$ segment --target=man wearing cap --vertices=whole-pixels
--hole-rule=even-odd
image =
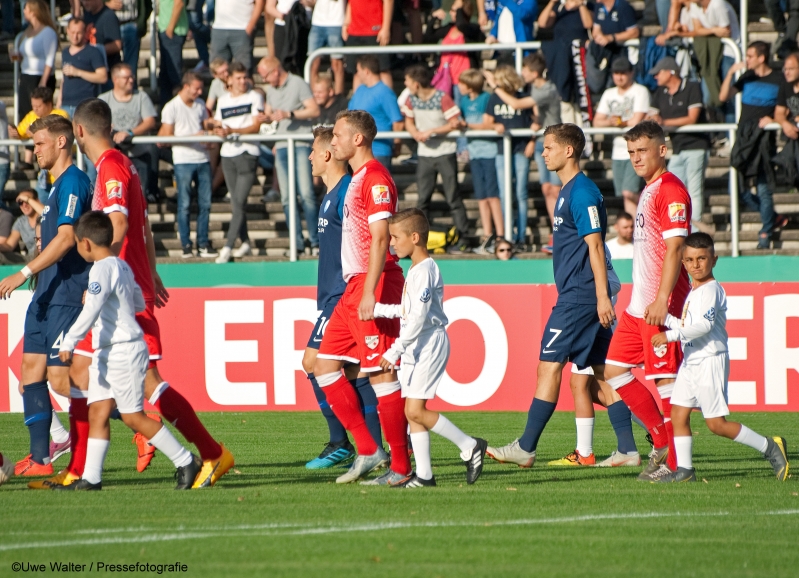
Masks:
[[[649,110],[650,100],[649,93],[646,87],[634,82],[633,66],[625,56],[613,61],[611,69],[614,87],[605,90],[597,107],[594,122],[594,127],[606,127],[629,128],[643,121]],[[636,214],[639,193],[642,185],[640,177],[636,174],[631,164],[626,141],[622,136],[614,137],[612,152],[612,171],[615,194],[624,198],[624,208],[627,213]]]
[[[674,57],[664,57],[648,72],[656,79],[658,87],[653,94],[648,119],[657,122],[667,131],[674,128],[706,122],[700,82],[680,78],[678,65]],[[692,224],[694,229],[709,232],[709,227],[701,223],[705,174],[709,158],[710,140],[707,133],[677,133],[671,132],[670,138],[674,152],[668,164],[668,170],[677,176],[687,187],[692,203],[694,218]]]

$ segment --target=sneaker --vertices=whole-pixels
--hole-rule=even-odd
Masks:
[[[757,250],[768,250],[770,247],[770,237],[767,235],[760,235],[758,241]]]
[[[212,246],[206,245],[198,249],[198,256],[202,258],[212,258],[218,256],[218,252],[215,251]]]
[[[678,467],[676,471],[672,472],[665,466],[661,466],[661,468],[654,473],[651,483],[671,483],[696,482],[697,480],[694,469]]]
[[[531,249],[530,246],[523,242],[519,242],[514,244],[513,248],[515,253],[523,253],[530,252]]]
[[[668,445],[661,448],[654,448],[649,454],[649,461],[646,467],[637,478],[640,481],[650,481],[650,476],[659,469],[661,465],[665,464],[668,456]]]
[[[182,255],[180,256],[184,259],[193,258],[194,256],[193,248],[191,244],[187,244],[189,245],[184,246],[182,250]]]
[[[231,255],[235,258],[241,258],[248,255],[252,254],[250,243],[245,242],[240,245],[240,247],[231,251]]]
[[[215,259],[215,263],[220,264],[228,263],[231,258],[231,249],[225,245],[219,252],[219,256]]]
[[[767,438],[767,448],[764,457],[770,462],[779,481],[784,481],[788,478],[789,468],[789,464],[787,456],[787,444],[784,438],[780,437]]]
[[[473,248],[473,253],[480,255],[492,255],[494,252],[496,235],[491,235],[486,237],[480,245],[474,249]]]
[[[1,485],[8,481],[14,474],[14,463],[1,454],[0,453],[0,457],[3,461],[3,463],[0,467],[0,485]]]
[[[192,71],[198,74],[202,74],[208,72],[209,69],[207,65],[201,59],[192,69]]]
[[[348,471],[336,479],[336,483],[350,483],[356,481],[380,466],[388,463],[389,458],[385,451],[379,448],[373,455],[357,455]]]
[[[231,452],[221,443],[222,453],[217,459],[203,461],[202,468],[199,474],[197,475],[192,488],[211,487],[234,465],[234,458]]]
[[[63,486],[71,484],[80,479],[80,476],[74,474],[66,468],[54,476],[43,480],[30,481],[27,488],[37,490],[49,490],[54,489],[58,486]]]
[[[546,465],[553,466],[592,466],[596,465],[595,453],[591,453],[587,458],[583,456],[576,450],[560,459],[551,461]]]
[[[175,477],[177,481],[176,490],[187,490],[193,487],[193,485],[200,471],[202,470],[203,464],[202,460],[197,456],[192,454],[192,461],[187,465],[176,469],[175,473]]]
[[[355,450],[350,441],[347,439],[335,443],[331,442],[327,444],[319,456],[306,463],[305,467],[310,470],[325,469],[353,458],[355,455]]]
[[[311,247],[311,256],[314,257],[319,257],[320,250],[319,246],[313,246],[315,247]]]
[[[80,478],[67,485],[58,485],[53,487],[54,490],[61,491],[97,491],[102,489],[102,482],[95,484],[93,484],[84,479]]]
[[[501,463],[513,463],[518,465],[522,468],[531,468],[535,462],[536,456],[535,451],[528,452],[520,448],[518,439],[510,444],[499,448],[495,448],[488,446],[486,449],[486,455]]]
[[[398,474],[389,468],[386,473],[376,478],[369,480],[360,482],[360,485],[375,486],[387,486],[391,487],[403,482],[407,481],[408,476],[413,474],[412,473],[407,475]]]
[[[595,465],[595,467],[638,467],[641,463],[641,458],[639,452],[627,453],[627,454],[617,451],[613,451],[609,457]]]
[[[548,254],[553,254],[553,235],[549,235],[548,243],[541,248],[542,252]]]
[[[145,436],[137,432],[134,435],[132,443],[137,446],[137,454],[138,452],[136,468],[139,473],[144,472],[147,468],[155,455],[156,449]],[[147,416],[161,423],[161,418],[158,414],[152,413],[147,413]]]
[[[32,460],[32,456],[30,453],[28,456],[16,463],[14,473],[18,476],[52,476],[54,473],[53,467],[51,463],[45,464],[46,465],[39,464]]]
[[[431,487],[435,487],[437,484],[434,476],[428,480],[420,478],[413,473],[401,482],[390,486],[393,488],[410,488]]]
[[[68,440],[62,443],[55,442],[51,440],[49,446],[49,454],[51,463],[56,461],[59,458],[65,454],[71,452],[71,442],[68,438]]]
[[[487,441],[480,438],[475,438],[476,445],[473,449],[470,457],[464,461],[466,468],[466,476],[467,484],[471,485],[475,483],[482,473],[487,446]]]
[[[784,228],[788,223],[789,221],[787,216],[783,215],[776,215],[775,219],[775,223],[774,227],[780,229]]]

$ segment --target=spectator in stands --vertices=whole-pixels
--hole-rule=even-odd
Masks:
[[[344,46],[342,36],[342,28],[346,11],[346,0],[316,0],[313,10],[310,33],[308,39],[308,55],[322,47],[336,48]],[[344,94],[345,85],[343,55],[332,54],[330,58],[333,77],[333,87],[336,94]],[[314,85],[318,76],[321,59],[315,59],[311,66],[311,84]]]
[[[139,0],[107,0],[105,3],[107,7],[113,10],[118,19],[122,45],[122,61],[130,65],[134,75],[136,78],[139,62],[139,58],[141,38],[140,37],[137,23],[139,14]]]
[[[228,61],[234,60],[244,65],[249,73],[252,69],[253,49],[253,39],[257,23],[264,10],[264,0],[228,0],[220,4],[220,9],[216,11],[211,33],[211,43],[210,56],[212,60],[220,57]]]
[[[799,137],[799,133],[797,129],[799,121],[799,52],[795,52],[785,56],[782,70],[786,82],[781,85],[778,95],[774,118],[776,122],[780,123],[785,137],[796,141]]]
[[[269,55],[276,57],[286,71],[301,75],[308,52],[308,38],[310,30],[310,9],[313,5],[313,0],[266,0],[266,14],[273,17],[275,24],[274,33],[275,53]]]
[[[69,118],[68,112],[54,107],[53,94],[53,90],[47,86],[41,86],[33,89],[29,101],[29,112],[20,120],[19,125],[15,126],[11,125],[8,132],[10,138],[16,138],[24,140],[31,139],[33,136],[29,131],[31,125],[40,118],[53,114]],[[25,154],[25,162],[29,165],[26,169],[32,167],[33,147],[26,147]],[[39,183],[43,190],[49,190],[49,187],[43,183]]]
[[[174,97],[175,92],[181,85],[183,70],[182,50],[189,30],[187,13],[184,7],[183,0],[160,0],[157,22],[160,56],[159,76],[160,102],[165,103]]]
[[[375,121],[378,132],[395,130],[400,131],[404,130],[404,122],[393,90],[381,80],[380,61],[376,55],[366,55],[358,57],[356,77],[359,85],[355,91],[348,105],[348,110],[363,110],[371,114]],[[392,144],[391,140],[383,140],[375,139],[372,145],[373,154],[377,160],[387,168],[391,170]]]
[[[206,106],[211,114],[215,111],[217,101],[222,95],[228,91],[229,67],[228,61],[222,58],[214,58],[209,65],[212,76],[212,81],[208,92],[208,96],[206,102]]]
[[[103,0],[81,0],[84,9],[83,20],[87,23],[86,34],[89,43],[105,51],[107,65],[110,70],[121,61],[122,39],[119,22],[115,13],[104,4]],[[105,91],[110,89],[108,83],[103,87]],[[134,70],[132,65],[129,70]]]
[[[32,91],[37,87],[48,87],[54,91],[56,86],[55,69],[55,59],[58,48],[58,38],[55,24],[50,13],[49,4],[42,0],[29,0],[24,4],[23,13],[29,24],[17,41],[18,52],[11,55],[12,60],[21,60],[20,69],[18,100],[19,106],[18,118],[23,119],[31,110],[30,104]]]
[[[342,110],[346,110],[348,105],[348,101],[345,95],[341,93],[337,94],[334,89],[333,80],[328,73],[317,74],[316,80],[312,84],[312,90],[314,99],[320,110],[319,117],[315,119],[314,124],[335,125],[336,115]]]
[[[495,244],[494,253],[497,260],[505,261],[512,260],[516,260],[514,246],[512,243],[503,238],[498,238]]]
[[[259,151],[258,143],[247,143],[236,140],[226,140],[221,149],[222,165],[230,198],[232,216],[229,227],[226,244],[221,250],[216,263],[227,263],[233,257],[239,258],[251,254],[245,206],[252,187],[256,181],[256,173]],[[264,109],[263,97],[257,92],[249,88],[247,66],[234,60],[230,67],[230,90],[220,97],[214,119],[214,133],[226,138],[233,134],[254,134],[259,131],[262,117],[258,112]],[[233,250],[237,239],[242,240],[238,249]]]
[[[775,54],[782,58],[792,51],[797,49],[796,39],[799,32],[799,0],[765,0],[765,7],[773,23],[775,31],[779,34],[773,48]],[[789,16],[786,23],[785,16],[786,10]]]
[[[632,215],[626,212],[622,211],[617,216],[614,226],[616,236],[612,239],[606,241],[606,245],[610,252],[612,260],[625,259],[633,259],[633,243],[634,221]]]
[[[2,145],[0,148],[0,202],[2,202],[3,191],[10,175],[10,151],[8,146]],[[4,139],[9,136],[9,121],[6,106],[4,102],[0,101],[0,138]]]
[[[431,223],[429,212],[431,199],[435,188],[437,176],[441,176],[444,195],[450,208],[456,229],[461,239],[468,233],[468,222],[464,205],[459,190],[457,174],[456,144],[454,140],[436,138],[459,128],[460,110],[449,95],[431,86],[433,74],[426,64],[416,64],[405,70],[405,86],[411,93],[402,110],[405,117],[405,128],[418,144],[418,161],[416,175],[418,190],[417,208],[423,211]],[[466,245],[462,241],[459,246],[448,247],[448,252],[461,253]]]
[[[538,12],[538,5],[536,0],[496,0],[496,20],[489,34],[486,39],[486,43],[504,43],[525,42],[533,40],[533,28]]]
[[[744,206],[748,211],[760,211],[761,229],[759,233],[758,249],[768,249],[774,229],[785,225],[788,219],[775,213],[773,202],[773,193],[776,183],[773,167],[770,160],[776,152],[776,132],[760,130],[773,121],[780,87],[784,81],[782,75],[768,66],[770,53],[769,45],[759,40],[748,45],[745,61],[732,66],[722,84],[719,96],[721,101],[731,100],[737,93],[741,92],[741,111],[735,144],[731,153],[731,165],[738,169]],[[756,180],[757,195],[753,195],[747,184],[752,177]],[[743,68],[747,70],[736,82],[732,80],[735,73]]]
[[[657,80],[658,88],[652,95],[650,111],[647,118],[656,122],[666,129],[692,125],[706,122],[702,100],[702,92],[699,82],[687,79],[682,79],[679,75],[679,66],[673,57],[664,57],[648,72]],[[687,187],[692,203],[693,228],[710,234],[709,228],[700,221],[704,205],[704,192],[705,172],[709,159],[710,139],[708,133],[670,133],[670,139],[672,144],[673,152],[668,164],[668,170],[675,174]]]
[[[206,0],[194,0],[186,3],[186,8],[188,16],[188,24],[192,34],[198,54],[200,60],[195,68],[194,72],[201,72],[207,70],[210,64],[210,58],[208,46],[211,38],[211,29],[204,20],[203,9]]]
[[[435,29],[432,25],[428,26],[423,38],[423,43],[436,43],[441,42],[442,45],[448,45],[484,42],[486,38],[478,24],[470,23],[475,9],[474,0],[454,0],[449,11],[450,22],[439,26]],[[452,52],[441,54],[438,73],[445,67],[449,70],[453,91],[457,91],[457,87],[461,73],[470,68],[480,69],[481,64],[479,52]],[[455,92],[454,97],[456,101],[460,100],[460,95]]]
[[[354,47],[388,46],[391,33],[391,26],[394,0],[350,0],[347,4],[344,22],[342,29],[342,37],[347,47]],[[377,54],[378,72],[380,79],[387,87],[392,88],[393,82],[391,71],[390,59],[388,54]],[[358,73],[357,66],[361,59],[353,55],[348,55],[346,62],[347,70],[353,74],[353,93],[357,90],[362,82],[362,76]]]
[[[629,128],[641,122],[649,111],[650,99],[649,91],[643,86],[635,82],[633,68],[626,56],[615,60],[612,65],[612,78],[615,86],[604,91],[597,107],[594,122],[594,127],[612,127]],[[621,135],[613,138],[612,159],[612,171],[615,195],[624,198],[624,210],[631,214],[636,214],[639,193],[642,185],[641,179],[635,172],[630,161],[625,139]]]
[[[265,114],[267,122],[276,123],[278,133],[310,133],[320,110],[307,83],[299,76],[286,72],[278,60],[268,57],[261,60],[258,66],[259,73],[268,85]],[[318,206],[313,186],[312,171],[310,161],[311,141],[295,142],[295,175],[288,175],[288,143],[282,141],[275,144],[275,164],[284,212],[289,223],[289,203],[296,203],[296,199],[289,198],[289,178],[296,178],[297,192],[301,199],[310,238],[310,250],[313,255],[318,255],[319,242],[317,226]],[[297,211],[297,235],[298,247],[303,247],[302,229],[299,225],[299,211]]]
[[[108,71],[105,66],[105,59],[103,53],[95,47],[87,44],[85,23],[82,19],[74,17],[67,23],[67,36],[70,44],[62,50],[62,69],[63,79],[58,98],[58,107],[66,111],[72,117],[77,106],[84,100],[97,97],[100,93],[102,87],[108,80]]]
[[[177,217],[179,234],[184,258],[190,258],[194,256],[189,226],[192,191],[192,182],[196,182],[198,211],[196,236],[198,256],[206,258],[217,256],[208,240],[208,231],[212,192],[211,187],[212,176],[207,147],[202,143],[172,145],[172,155],[175,179],[177,187]],[[213,128],[214,123],[209,119],[207,109],[201,98],[204,87],[203,79],[192,71],[184,73],[182,86],[176,97],[169,101],[162,109],[159,136],[190,136],[206,134],[206,129]]]
[[[40,204],[36,203],[30,204],[31,200],[38,201],[38,193],[33,189],[24,189],[17,194],[16,201],[22,213],[14,222],[9,233],[6,238],[0,241],[0,252],[7,254],[16,251],[20,243],[26,252],[28,260],[33,256],[36,250],[35,230],[40,217],[34,208]]]
[[[146,144],[134,144],[130,142],[133,137],[148,135],[156,126],[156,111],[150,98],[146,93],[135,88],[135,81],[132,70],[128,64],[119,62],[111,70],[113,90],[100,94],[98,98],[104,101],[109,105],[112,115],[112,138],[117,147],[127,154],[138,171],[145,194],[150,202],[157,202],[159,196],[158,189],[158,163],[159,155],[156,145]]]
[[[586,56],[586,80],[592,93],[601,94],[604,90],[613,86],[612,75],[608,74],[616,60],[622,58],[627,59],[627,51],[624,45],[625,41],[639,37],[640,31],[637,25],[635,11],[626,0],[597,0],[594,12],[593,39],[588,46]]]

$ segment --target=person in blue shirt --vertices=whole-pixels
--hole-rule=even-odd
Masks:
[[[580,369],[592,366],[600,379],[612,333],[611,328],[615,315],[611,301],[604,244],[607,227],[607,218],[603,198],[597,186],[580,171],[579,161],[585,145],[585,136],[580,128],[572,124],[556,124],[546,128],[544,135],[544,158],[548,169],[556,172],[563,183],[556,205],[553,227],[554,240],[553,267],[558,298],[544,330],[538,364],[536,393],[528,413],[528,421],[523,435],[512,443],[499,448],[488,447],[486,454],[498,461],[513,463],[529,469],[535,461],[537,443],[557,404],[564,365],[570,361]]]
[[[494,24],[486,39],[486,43],[509,43],[530,41],[534,39],[533,27],[538,15],[538,4],[536,0],[496,0],[495,17]]]
[[[335,160],[332,149],[333,128],[329,126],[319,126],[314,129],[314,140],[310,157],[313,177],[321,177],[327,189],[319,211],[318,226],[320,249],[318,268],[317,308],[320,313],[306,347],[302,363],[312,385],[316,398],[329,429],[329,441],[319,456],[306,463],[306,469],[322,469],[331,467],[354,456],[355,450],[347,436],[346,430],[331,409],[313,374],[313,368],[326,327],[335,307],[347,286],[343,278],[341,257],[342,225],[344,202],[351,178],[347,171],[347,162]],[[345,367],[345,372],[358,393],[367,426],[379,447],[383,445],[377,409],[377,399],[367,376],[359,373],[359,364],[350,364]]]
[[[20,271],[0,281],[0,298],[6,299],[27,280],[37,274],[37,286],[25,318],[21,385],[25,420],[30,436],[30,455],[16,464],[17,475],[40,476],[54,473],[49,456],[49,433],[52,411],[48,385],[48,380],[55,392],[66,397],[70,395],[70,367],[60,361],[58,352],[62,335],[68,331],[82,310],[83,295],[88,285],[89,264],[81,258],[75,247],[74,227],[80,216],[91,209],[93,191],[88,176],[72,164],[73,131],[71,122],[56,114],[36,120],[29,131],[33,134],[34,152],[41,168],[49,171],[56,179],[42,210],[41,227],[42,252]]]
[[[371,114],[375,121],[378,131],[404,131],[404,121],[398,105],[396,96],[392,89],[382,82],[380,78],[380,67],[378,58],[373,55],[365,55],[358,58],[356,74],[361,83],[354,93],[348,105],[348,110],[363,110]],[[393,144],[390,140],[374,140],[372,146],[372,151],[375,158],[390,171]]]

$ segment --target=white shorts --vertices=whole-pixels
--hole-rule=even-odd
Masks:
[[[412,351],[407,351],[403,356],[398,375],[401,386],[401,394],[402,398],[421,399],[434,399],[437,388],[443,378],[450,352],[450,346],[446,331],[442,330],[420,337]]]
[[[671,398],[671,404],[683,407],[694,408],[700,408],[705,419],[726,416],[730,413],[727,403],[728,383],[730,367],[728,353],[722,353],[707,358],[703,358],[694,364],[682,364],[678,372]]]
[[[89,372],[88,404],[98,401],[114,399],[121,414],[135,413],[143,410],[144,392],[144,381],[149,362],[149,353],[147,344],[142,340],[118,344],[95,350]]]

